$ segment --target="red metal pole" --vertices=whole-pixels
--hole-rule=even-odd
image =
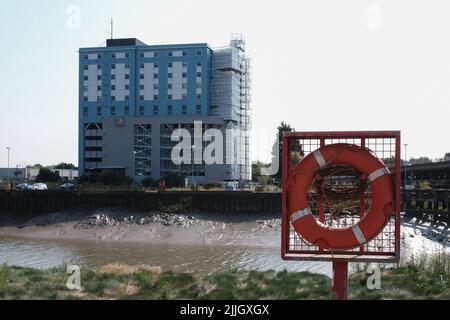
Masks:
[[[337,300],[347,300],[348,273],[348,262],[333,261],[333,282],[332,289],[333,297]]]

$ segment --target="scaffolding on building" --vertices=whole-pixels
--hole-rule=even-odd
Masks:
[[[250,151],[251,111],[251,59],[245,55],[245,38],[240,34],[232,34],[229,47],[214,50],[212,62],[213,73],[212,86],[212,99],[211,116],[223,117],[225,122],[225,129],[230,130],[234,130],[236,134],[231,141],[226,140],[225,150],[226,164],[227,162],[224,180],[240,180],[247,181],[251,180],[251,158]]]

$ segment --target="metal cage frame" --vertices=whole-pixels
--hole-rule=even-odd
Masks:
[[[282,259],[287,261],[291,260],[306,261],[378,262],[385,263],[396,263],[400,260],[401,190],[401,131],[365,131],[349,132],[344,132],[285,132],[283,136],[282,179],[283,188],[282,195]],[[299,140],[305,155],[329,144],[338,143],[352,143],[369,149],[375,154],[389,154],[392,161],[391,169],[396,169],[393,175],[395,186],[395,214],[378,237],[357,249],[345,250],[323,250],[314,245],[310,244],[296,232],[289,220],[287,210],[287,185],[289,177],[293,168],[291,154],[292,140]],[[317,199],[316,213],[322,220],[324,215],[322,200]],[[365,194],[361,198],[360,215],[359,220],[363,217],[366,211]],[[305,150],[304,146],[309,147],[309,150]]]

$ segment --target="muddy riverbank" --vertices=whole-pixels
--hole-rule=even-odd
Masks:
[[[147,264],[178,272],[207,273],[232,269],[265,271],[270,270],[309,271],[331,276],[331,264],[314,262],[286,262],[281,260],[280,247],[281,221],[276,214],[240,215],[230,214],[182,213],[134,213],[105,209],[88,212],[67,212],[42,216],[28,220],[19,220],[4,217],[0,224],[0,264],[42,268],[49,268],[64,264],[73,263],[88,266],[95,266],[119,262],[129,264]],[[448,251],[450,246],[450,235],[447,223],[426,218],[404,217],[402,221],[402,258],[407,259],[414,254],[438,252],[444,250]]]

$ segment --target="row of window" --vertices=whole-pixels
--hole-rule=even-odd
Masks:
[[[202,85],[201,83],[197,83],[196,85],[196,89],[202,89]],[[159,90],[159,84],[154,84],[153,87],[154,90]],[[125,90],[129,90],[131,85],[125,84],[124,87]],[[182,85],[182,89],[187,89],[187,83],[183,83]],[[113,91],[117,89],[116,85],[111,85],[111,90]],[[104,88],[100,85],[97,86],[97,91],[102,91],[102,88]],[[145,85],[140,84],[140,90],[145,90]],[[171,90],[173,89],[173,84],[168,84],[168,89]],[[89,88],[88,86],[84,86],[84,92],[87,92]]]
[[[182,78],[186,79],[188,75],[186,72],[183,72],[182,74]],[[197,72],[196,74],[197,78],[201,78],[202,77],[202,73],[201,72]],[[153,76],[154,79],[159,79],[159,75],[158,73],[154,73]],[[89,76],[88,75],[84,75],[84,81],[88,81],[89,80]],[[140,79],[145,79],[145,74],[140,73]],[[168,78],[171,79],[173,78],[173,73],[168,73]],[[101,80],[103,79],[102,75],[97,75],[97,80]],[[130,79],[130,75],[129,74],[125,74],[125,79]],[[111,79],[114,80],[116,79],[116,75],[112,74],[114,75],[111,75]]]
[[[116,116],[117,112],[117,108],[115,106],[111,106],[110,109],[110,115],[112,116]],[[187,115],[188,111],[188,106],[183,104],[181,108],[181,112],[183,115]],[[125,117],[130,115],[130,107],[125,105],[124,109],[124,113]],[[139,110],[139,114],[140,116],[144,116],[145,112],[145,107],[140,105]],[[153,114],[155,115],[159,115],[159,106],[155,105],[154,107],[153,105]],[[172,105],[168,105],[167,109],[168,113],[168,115],[173,115],[173,107]],[[200,115],[202,111],[202,106],[197,104],[196,109],[196,114]],[[102,116],[103,114],[103,108],[101,107],[97,107],[97,116]],[[86,118],[88,115],[88,107],[84,107],[83,109],[83,113]]]
[[[101,81],[103,79],[102,75],[97,75],[97,80]],[[87,75],[84,76],[84,81],[88,81],[89,80],[89,76]],[[111,80],[116,80],[116,75],[112,74],[114,75],[111,75]],[[129,74],[125,74],[125,79],[130,79],[130,75]]]
[[[202,62],[198,60],[197,64],[198,68],[202,66]],[[168,68],[172,68],[173,67],[173,63],[171,62],[168,63]],[[102,65],[98,64],[97,66],[97,70],[102,70]],[[153,66],[155,68],[159,68],[159,63],[154,63]],[[85,65],[84,66],[84,70],[89,70],[89,65],[87,64]],[[187,68],[188,66],[188,65],[185,61],[183,64],[183,68]],[[111,69],[116,69],[116,64],[111,64]],[[125,69],[130,69],[130,64],[125,64]],[[141,62],[140,67],[142,70],[145,66],[145,64]]]
[[[125,95],[124,98],[125,101],[130,101],[130,97],[129,95]],[[145,96],[141,95],[140,94],[139,100],[141,101],[145,101]],[[196,99],[200,100],[202,99],[202,95],[201,94],[197,94],[196,97]],[[84,95],[83,100],[85,102],[89,102],[89,97],[85,96]],[[184,93],[183,92],[182,97],[183,100],[188,98],[188,95]],[[159,95],[154,95],[153,98],[153,100],[159,100]],[[173,95],[168,94],[170,95],[167,96],[168,100],[173,100]],[[102,96],[97,96],[97,101],[101,101],[103,100]],[[111,96],[111,101],[116,101],[116,96]]]
[[[169,57],[173,57],[174,55],[174,51],[168,51],[167,54]],[[158,58],[159,56],[159,52],[153,52],[153,57]],[[196,52],[197,56],[201,56],[202,54],[202,50],[197,50]],[[186,51],[182,51],[182,56],[184,57],[188,56],[188,52]],[[140,57],[143,58],[145,57],[145,53],[144,52],[140,52]],[[131,55],[127,52],[124,56],[125,58],[129,58],[130,56]],[[84,58],[85,60],[89,59],[89,55],[85,53]],[[97,54],[97,59],[102,59],[102,54]],[[116,53],[112,53],[112,58],[115,59],[116,57]]]

